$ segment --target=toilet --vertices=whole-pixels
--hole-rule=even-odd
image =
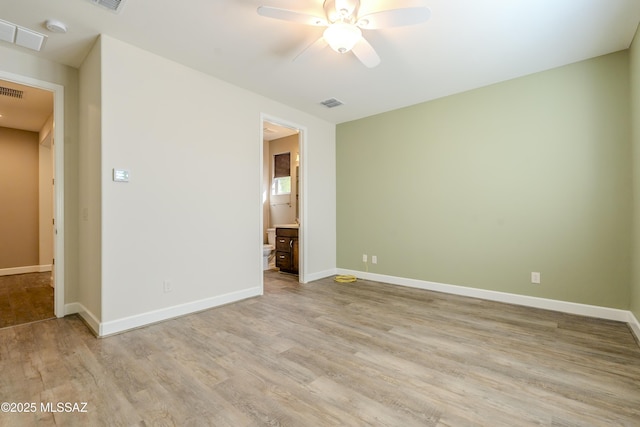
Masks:
[[[275,228],[267,228],[267,236],[268,244],[263,244],[263,270],[267,270],[275,268],[275,259],[274,255],[275,245]]]

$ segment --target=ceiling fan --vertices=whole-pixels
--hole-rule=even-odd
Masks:
[[[296,11],[266,6],[260,6],[257,10],[258,14],[262,16],[319,27],[326,27],[323,36],[309,46],[294,59],[322,49],[328,45],[337,52],[346,53],[350,51],[366,66],[370,68],[376,67],[380,62],[380,58],[373,47],[362,35],[362,30],[370,30],[411,25],[422,23],[428,20],[431,13],[428,7],[404,7],[385,10],[359,16],[360,0],[325,0],[323,6],[325,18]]]

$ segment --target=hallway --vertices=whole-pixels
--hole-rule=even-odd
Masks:
[[[43,272],[4,276],[0,276],[0,328],[18,325],[47,319],[54,318],[54,290],[51,286],[51,272]]]

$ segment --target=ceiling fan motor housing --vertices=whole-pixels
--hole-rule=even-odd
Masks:
[[[325,0],[323,6],[327,19],[330,23],[343,22],[351,24],[355,23],[360,4],[360,0]]]

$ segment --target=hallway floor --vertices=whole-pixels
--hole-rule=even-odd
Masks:
[[[4,276],[0,276],[0,328],[13,326],[53,318],[54,314],[54,290],[51,286],[51,272],[43,272]]]

